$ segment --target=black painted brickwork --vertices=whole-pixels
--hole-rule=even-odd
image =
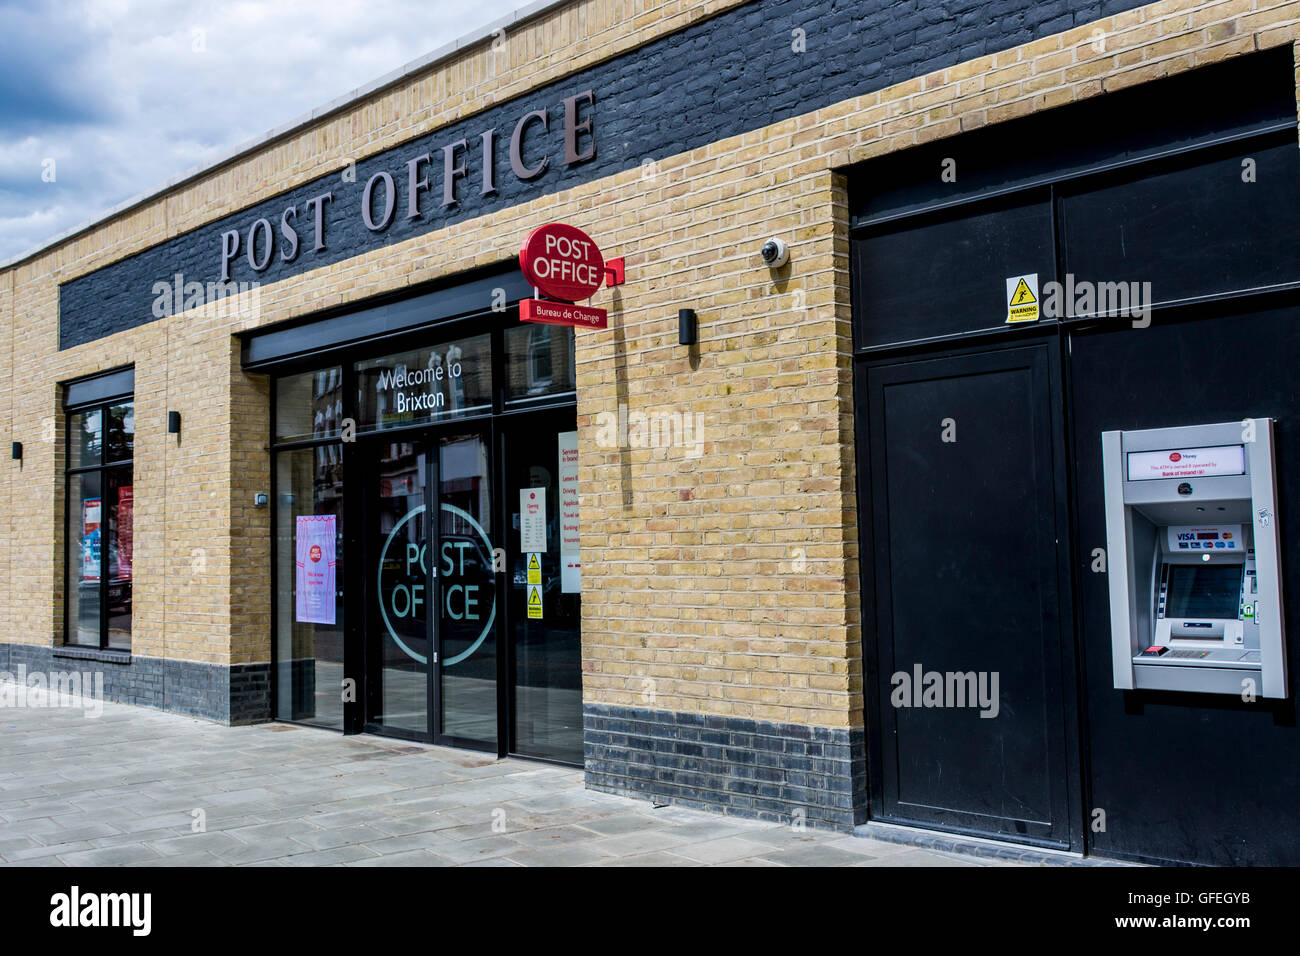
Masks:
[[[265,663],[237,665],[233,667],[132,655],[128,663],[90,660],[57,656],[61,648],[0,643],[0,671],[15,679],[19,665],[25,665],[26,673],[77,672],[86,675],[103,674],[104,697],[108,701],[146,706],[230,724],[254,723],[270,719],[270,665]]]
[[[865,822],[867,801],[864,736],[861,729],[826,728],[639,708],[584,704],[584,755],[586,786],[591,789],[791,824],[802,809],[807,825],[846,830]]]
[[[755,0],[562,81],[538,89],[358,164],[355,184],[344,183],[338,172],[64,284],[60,290],[60,348],[68,348],[152,321],[153,285],[181,272],[187,281],[214,282],[219,278],[221,233],[232,228],[241,231],[241,253],[233,263],[231,280],[270,283],[439,228],[640,165],[645,158],[667,157],[921,75],[1142,5],[1129,0]],[[289,204],[298,206],[299,253],[290,263],[276,257],[265,271],[255,274],[242,254],[249,226],[258,218],[268,218],[278,234],[281,213]],[[563,166],[562,99],[588,89],[594,90],[595,159],[569,167]],[[526,162],[535,162],[541,146],[552,159],[546,172],[530,183],[521,183],[510,170],[507,145],[515,123],[525,112],[544,107],[552,111],[551,130],[543,139],[534,125],[526,142]],[[381,169],[393,175],[398,193],[394,223],[385,231],[370,233],[359,214],[365,181]],[[441,146],[465,138],[469,176],[458,183],[459,204],[450,215],[442,210]],[[405,220],[405,161],[427,150],[435,152],[420,220]],[[496,195],[480,197],[479,135],[488,128],[497,129]],[[326,250],[313,254],[308,198],[332,190],[335,199],[326,205]],[[792,30],[806,31],[806,53],[792,52]]]

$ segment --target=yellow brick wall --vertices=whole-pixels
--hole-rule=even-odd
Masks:
[[[14,310],[13,273],[0,271],[0,370],[0,595],[0,626],[5,634],[13,635],[12,615],[14,567],[12,541],[18,522],[13,506],[12,493],[14,479],[20,470],[16,462],[9,461],[6,453],[12,440],[17,440],[11,408],[11,352],[13,343]]]
[[[567,220],[588,230],[607,254],[627,256],[627,283],[596,298],[612,312],[609,332],[577,332],[583,591],[584,697],[593,702],[652,706],[829,726],[860,725],[862,707],[845,189],[841,168],[869,157],[1297,39],[1300,4],[1162,2],[913,80],[699,149],[386,247],[264,288],[257,315],[186,313],[60,353],[56,348],[57,283],[255,201],[541,82],[728,5],[593,2],[578,2],[519,32],[508,72],[488,76],[489,49],[479,50],[184,187],[3,273],[11,345],[0,358],[4,428],[32,449],[21,471],[6,461],[3,616],[12,639],[48,644],[61,627],[54,586],[61,571],[61,441],[40,441],[41,422],[58,420],[57,381],[134,361],[137,405],[135,646],[139,653],[225,663],[269,659],[269,511],[252,508],[252,494],[269,489],[267,381],[241,371],[234,334],[514,257],[521,235],[542,221]],[[703,454],[692,458],[684,448],[608,448],[597,441],[600,416],[622,403],[632,412],[673,411],[704,416]],[[791,242],[791,264],[775,275],[760,264],[755,244],[770,234]],[[700,315],[700,345],[693,354],[676,343],[676,311],[694,307]],[[185,417],[180,443],[164,432],[169,408]]]

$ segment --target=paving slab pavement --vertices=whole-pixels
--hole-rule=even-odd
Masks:
[[[106,703],[101,718],[90,718],[81,707],[0,709],[0,866],[276,866],[938,866],[1003,865],[1007,862],[928,850],[844,833],[753,821],[584,790],[582,770],[368,736],[346,737],[332,732],[282,724],[230,727],[149,709]]]

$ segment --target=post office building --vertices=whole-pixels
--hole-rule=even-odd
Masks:
[[[581,766],[589,788],[751,817],[837,828],[961,834],[1090,856],[1183,864],[1300,864],[1300,744],[1295,691],[1300,649],[1300,401],[1300,187],[1295,4],[1248,0],[981,0],[959,3],[810,0],[564,0],[531,6],[0,266],[0,496],[0,670],[10,675],[102,674],[108,698],[231,724],[276,720]]]

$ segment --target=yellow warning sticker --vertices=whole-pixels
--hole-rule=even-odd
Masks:
[[[540,585],[529,584],[527,588],[528,592],[527,605],[527,611],[529,619],[541,619],[543,615],[542,595]]]
[[[1041,318],[1038,297],[1038,275],[1034,273],[1006,278],[1007,314],[1005,323],[1036,322]]]
[[[531,585],[539,585],[542,583],[541,576],[540,553],[529,553],[527,565],[527,583]]]

